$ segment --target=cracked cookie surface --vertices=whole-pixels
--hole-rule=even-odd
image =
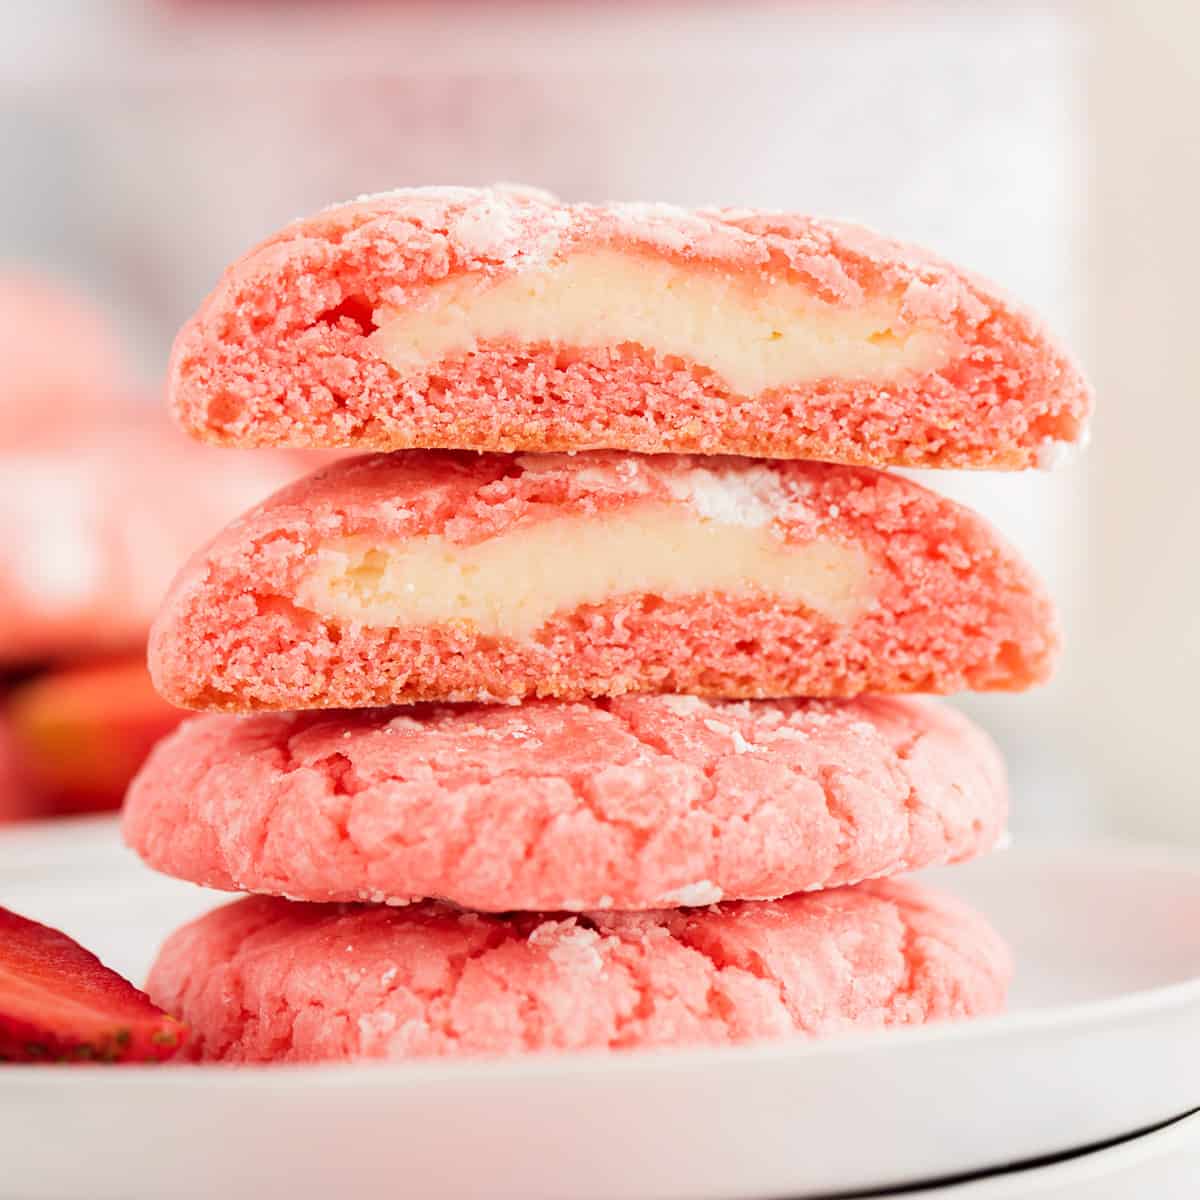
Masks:
[[[210,1061],[269,1063],[514,1054],[532,1052],[726,1044],[913,1025],[992,1014],[1003,1008],[1011,966],[1008,948],[981,917],[950,898],[909,881],[880,881],[767,903],[727,903],[708,908],[627,914],[485,916],[431,903],[399,910],[370,906],[296,904],[269,897],[250,897],[221,908],[171,935],[146,985],[152,999],[189,1023],[191,1056]]]
[[[308,901],[405,902],[433,897],[483,911],[639,909],[774,897],[970,858],[992,847],[1004,828],[1008,804],[1003,765],[991,741],[959,713],[931,702],[878,697],[849,701],[714,701],[684,696],[639,696],[599,702],[447,707],[193,718],[157,747],[127,796],[124,837],[154,869],[211,887],[267,893]]]

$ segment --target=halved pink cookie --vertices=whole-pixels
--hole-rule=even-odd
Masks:
[[[681,696],[637,696],[603,702],[559,703],[194,718],[158,746],[127,794],[124,837],[154,869],[208,886],[271,893],[305,901],[390,901],[438,898],[483,911],[638,909],[773,897],[969,858],[992,848],[1005,825],[1007,797],[1003,764],[988,738],[954,710],[906,698],[724,702]]]
[[[197,546],[239,511],[295,477],[305,467],[291,454],[221,455],[190,442],[167,425],[86,426],[60,430],[56,444],[0,453],[0,664],[22,664],[140,647],[170,581]],[[53,405],[42,416],[56,422],[61,415]]]
[[[603,448],[812,458],[868,465],[1022,467],[1049,462],[1058,447],[1079,440],[1091,395],[1078,369],[1035,318],[992,285],[925,252],[851,225],[790,214],[725,209],[690,213],[663,205],[569,206],[535,190],[406,189],[339,206],[288,226],[233,265],[176,342],[170,374],[172,406],[186,429],[204,439],[225,444],[546,451]]]
[[[889,881],[769,902],[636,914],[481,916],[430,903],[409,909],[299,904],[268,897],[248,898],[216,910],[171,935],[151,972],[146,991],[157,1004],[180,1017],[191,1029],[185,1053],[205,1061],[280,1062],[509,1055],[536,1052],[721,1044],[913,1025],[1001,1012],[1011,972],[1009,949],[983,919],[954,900],[910,882]]]
[[[509,700],[532,696],[570,698],[650,690],[736,697],[1022,689],[1047,677],[1058,642],[1053,608],[1031,570],[979,517],[903,478],[828,464],[618,454],[506,456],[448,452],[410,452],[346,460],[311,476],[233,524],[180,574],[151,634],[150,665],[164,696],[181,706],[235,710],[352,707],[429,700]]]

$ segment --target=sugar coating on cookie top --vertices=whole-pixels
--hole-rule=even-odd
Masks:
[[[1077,441],[1092,402],[1080,371],[1035,319],[988,283],[912,247],[847,224],[790,214],[734,210],[688,212],[662,205],[565,205],[531,189],[409,189],[361,199],[292,224],[234,264],[176,341],[170,373],[171,405],[185,427],[198,437],[222,443],[350,446],[371,449],[454,446],[493,451],[612,449],[798,457],[874,465],[1025,467],[1049,460],[1049,446]]]
[[[629,914],[483,916],[432,904],[406,908],[306,905],[257,896],[219,909],[174,933],[163,948],[146,984],[151,998],[190,1026],[189,1054],[202,1060],[253,1063],[511,1055],[525,1053],[727,1044],[905,1026],[1001,1012],[1012,970],[1009,949],[981,917],[952,899],[910,882],[887,881],[762,904],[726,904],[708,909]]]
[[[405,901],[433,897],[484,911],[630,909],[773,897],[966,859],[989,850],[1003,831],[1008,806],[1003,764],[986,735],[955,711],[912,699],[872,697],[850,702],[799,700],[732,702],[685,696],[633,696],[605,702],[500,705],[196,718],[157,748],[126,798],[125,839],[157,870],[210,886],[264,892],[305,900]]]
[[[1023,688],[1047,676],[1058,644],[1053,608],[1031,570],[978,517],[904,479],[828,464],[605,453],[507,456],[409,452],[341,462],[274,498],[227,529],[179,577],[151,634],[150,669],[164,696],[188,707],[233,709],[344,707],[429,700],[509,700],[648,692],[683,692],[738,697]]]

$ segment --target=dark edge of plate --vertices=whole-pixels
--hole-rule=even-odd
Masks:
[[[934,1178],[866,1191],[826,1192],[775,1198],[778,1200],[874,1200],[922,1193],[928,1190],[957,1186],[1030,1171],[1076,1160],[1136,1141],[1140,1138],[1165,1130],[1200,1113],[1200,1108],[1196,1108],[1155,1124],[1141,1128],[1133,1132],[1081,1147],[968,1172]]]

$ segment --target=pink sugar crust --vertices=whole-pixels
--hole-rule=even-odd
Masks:
[[[483,911],[638,909],[773,897],[970,858],[992,848],[1005,827],[1008,795],[1002,761],[988,737],[954,710],[909,698],[870,697],[854,701],[717,701],[675,696],[630,696],[611,701],[295,714],[198,716],[160,743],[127,794],[124,838],[154,869],[207,886],[267,893],[308,901],[391,901],[436,898]]]
[[[136,425],[59,429],[56,444],[0,451],[0,666],[129,649],[141,645],[170,582],[196,546],[247,505],[271,493],[312,463],[290,453],[221,455],[191,443],[166,424],[141,421]]]
[[[92,425],[132,411],[131,372],[114,330],[91,304],[56,280],[31,271],[0,274],[0,449],[57,442],[81,424]]]
[[[1048,677],[1059,642],[1054,608],[1031,570],[979,516],[907,480],[867,469],[812,463],[627,455],[616,453],[520,457],[415,451],[345,460],[294,485],[228,528],[180,574],[150,635],[150,668],[164,697],[186,707],[235,710],[355,707],[427,700],[514,700],[532,696],[566,698],[652,690],[734,697],[1022,689]],[[325,540],[362,535],[394,540],[434,533],[463,544],[501,535],[548,517],[572,514],[601,520],[622,507],[653,501],[691,506],[685,490],[696,476],[756,497],[786,540],[799,542],[818,537],[861,546],[871,557],[876,603],[845,623],[800,606],[767,601],[761,594],[628,595],[557,614],[530,639],[484,637],[462,623],[396,628],[332,623],[292,603],[317,547]]]
[[[852,225],[791,214],[725,209],[689,213],[663,205],[567,206],[530,189],[409,189],[361,199],[294,222],[233,264],[175,342],[169,373],[170,406],[185,429],[204,440],[233,445],[345,446],[381,450],[420,447],[536,451],[604,448],[818,459],[864,465],[1018,468],[1046,464],[1055,444],[1079,441],[1092,399],[1079,369],[1035,317],[985,281],[918,249]],[[899,296],[903,322],[927,321],[946,331],[953,352],[941,368],[878,381],[824,379],[749,395],[737,394],[711,370],[631,344],[595,348],[495,343],[402,376],[369,343],[376,309],[418,302],[424,286],[472,271],[494,278],[533,269],[574,251],[599,248],[655,257],[752,279],[786,279],[808,287],[819,300],[848,309],[880,296]]]
[[[194,1058],[247,1063],[396,1059],[725,1044],[906,1026],[995,1014],[1003,1009],[1011,970],[1010,951],[983,919],[954,900],[908,881],[878,881],[851,888],[766,902],[633,914],[483,916],[431,903],[408,909],[298,904],[270,897],[250,897],[219,909],[171,935],[152,970],[146,989],[156,1004],[180,1016],[190,1026],[189,1050]]]

